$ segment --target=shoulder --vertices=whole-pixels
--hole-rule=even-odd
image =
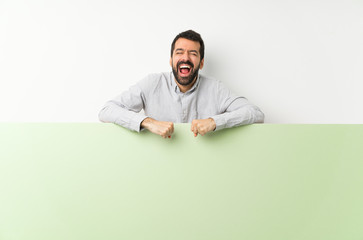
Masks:
[[[218,91],[223,86],[222,82],[212,77],[203,75],[204,74],[199,74],[200,76],[200,87],[204,89],[206,89]]]
[[[137,84],[141,89],[146,90],[154,89],[157,87],[159,87],[164,84],[167,84],[170,78],[170,73],[164,72],[160,72],[162,73],[151,73],[146,76],[137,83]]]
[[[238,96],[233,92],[235,91],[231,91],[223,82],[212,77],[204,76],[205,75],[200,75],[200,87],[201,91],[207,91],[214,94],[219,98],[221,99],[228,98],[232,96]]]

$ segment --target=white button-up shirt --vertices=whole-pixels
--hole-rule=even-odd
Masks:
[[[195,119],[200,119],[213,118],[216,123],[216,130],[240,125],[256,123],[262,123],[264,119],[264,115],[259,108],[252,104],[245,98],[234,94],[219,81],[199,74],[198,79],[190,90],[185,93],[181,92],[175,81],[173,73],[165,73],[151,74],[146,77],[112,100],[107,102],[99,114],[99,119],[103,122],[109,122],[114,123],[135,131],[140,131],[140,124],[146,117],[150,117],[156,120],[163,121],[168,121],[176,123],[184,123],[191,122]],[[144,112],[140,113],[143,108]]]

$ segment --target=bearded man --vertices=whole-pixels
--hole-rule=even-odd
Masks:
[[[146,129],[165,138],[170,138],[174,130],[174,123],[191,123],[191,130],[195,137],[199,134],[203,136],[208,132],[231,127],[255,123],[263,123],[264,115],[259,108],[249,102],[246,98],[236,95],[229,90],[219,81],[198,73],[204,67],[204,43],[200,35],[194,31],[188,30],[177,35],[172,42],[170,64],[173,72],[165,73],[151,74],[114,99],[107,102],[100,112],[99,117],[100,121],[114,123],[135,131]],[[143,109],[145,113],[139,113]]]

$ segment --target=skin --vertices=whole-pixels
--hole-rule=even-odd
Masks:
[[[194,65],[194,69],[191,69],[194,70],[198,65],[200,70],[203,69],[204,65],[204,59],[200,60],[200,55],[199,51],[200,47],[200,43],[186,39],[182,38],[180,38],[176,41],[174,51],[172,56],[170,59],[170,64],[173,69],[176,69],[179,62],[185,62],[189,61]],[[180,89],[180,91],[184,93],[191,89],[195,83],[197,79],[196,77],[189,85],[181,85],[177,80],[176,83]],[[192,71],[188,74],[191,75]]]
[[[197,70],[196,68],[202,69],[204,65],[204,59],[200,60],[200,44],[201,43],[182,38],[180,38],[176,41],[174,50],[172,55],[170,59],[170,63],[171,67],[177,71],[180,75],[180,81],[184,84],[181,84],[175,80],[176,83],[180,89],[180,91],[184,93],[191,89],[198,78],[194,78],[189,84],[187,80],[189,76],[191,76],[193,72]],[[154,119],[148,117],[141,122],[141,127],[148,129],[152,133],[159,135],[164,138],[170,138],[174,130],[174,126],[173,122],[158,121]],[[199,134],[203,136],[207,133],[216,129],[216,125],[215,121],[211,118],[207,119],[196,119],[192,121],[191,126],[191,130],[194,134],[195,138]],[[188,74],[182,74],[177,67],[179,62],[191,62],[194,66]]]

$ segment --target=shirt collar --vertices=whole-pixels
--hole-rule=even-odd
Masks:
[[[171,72],[171,82],[172,90],[173,88],[176,93],[183,93],[180,90],[180,89],[176,82],[173,72]],[[200,80],[200,74],[198,73],[197,79],[195,83],[194,84],[191,89],[190,89],[186,92],[184,94],[191,92],[192,92],[198,87]]]

